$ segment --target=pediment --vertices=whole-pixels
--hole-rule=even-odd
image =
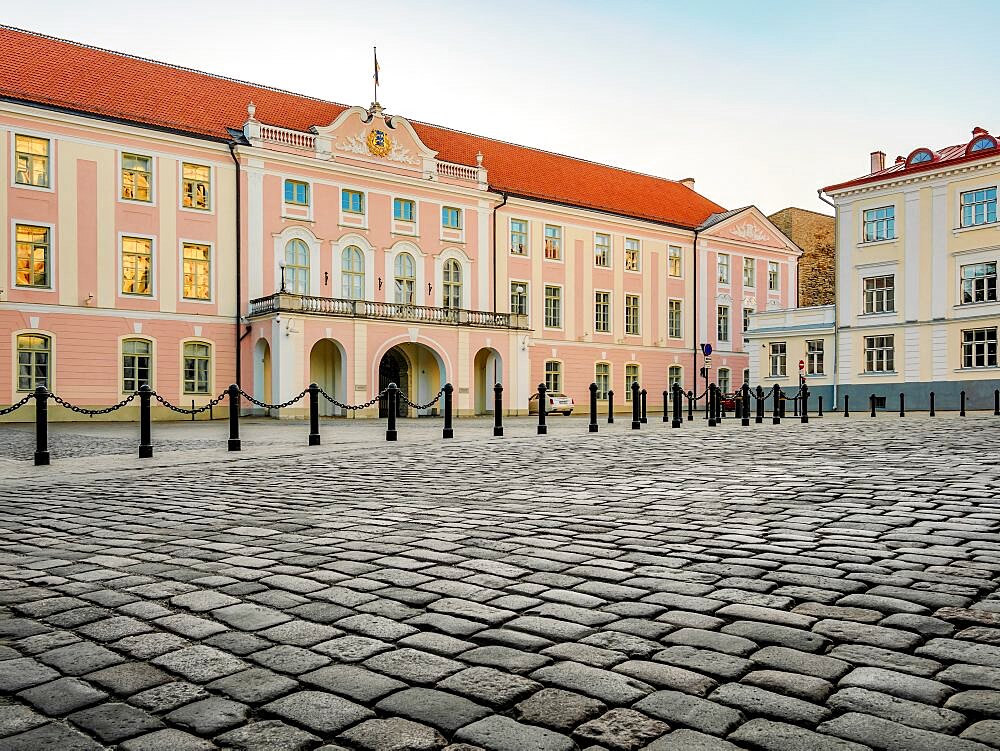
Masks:
[[[743,243],[799,253],[799,249],[782,233],[755,207],[750,207],[712,226],[704,232],[707,235],[736,242]]]
[[[322,140],[331,158],[385,165],[394,169],[423,170],[425,160],[433,160],[437,153],[424,145],[406,118],[385,115],[378,106],[370,111],[356,106],[346,110],[327,126],[314,126],[312,130],[316,135],[318,141]]]

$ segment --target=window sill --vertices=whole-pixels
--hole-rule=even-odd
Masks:
[[[1000,222],[996,221],[963,227],[958,227],[953,229],[953,235],[984,229],[995,228],[1000,228]]]
[[[987,301],[981,301],[965,303],[960,303],[953,306],[953,308],[957,310],[977,308],[997,305],[1000,301],[996,300],[989,300]]]
[[[858,373],[859,376],[870,377],[891,377],[899,375],[898,371],[892,370],[894,371],[882,371],[862,372]]]
[[[857,243],[857,248],[865,248],[893,243],[894,243],[900,238],[896,237],[878,240],[866,241],[861,241]]]
[[[858,315],[858,318],[862,320],[887,320],[891,318],[896,318],[898,315],[898,311],[893,310],[891,311],[882,311],[878,312],[862,313]]]
[[[14,188],[46,193],[55,193],[55,188],[53,187],[39,186],[22,183],[16,183],[16,182],[11,185]]]
[[[986,371],[1000,371],[1000,366],[975,366],[973,367],[965,367],[955,368],[952,372],[959,373],[972,373]]]

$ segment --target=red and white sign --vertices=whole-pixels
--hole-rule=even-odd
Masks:
[[[798,364],[798,367],[800,371],[804,371],[805,367],[805,362],[804,360],[800,360]]]

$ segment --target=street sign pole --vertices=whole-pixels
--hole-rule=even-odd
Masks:
[[[709,420],[709,401],[708,397],[709,383],[709,372],[711,365],[711,356],[713,349],[710,343],[702,343],[701,346],[702,353],[704,357],[704,366],[703,370],[705,375],[705,397],[706,401],[705,406],[705,419]]]

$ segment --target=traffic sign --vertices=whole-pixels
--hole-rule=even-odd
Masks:
[[[798,367],[800,371],[804,371],[805,367],[805,362],[804,360],[800,360],[798,364]]]
[[[710,343],[702,343],[701,347],[704,357],[709,357],[712,353],[713,349]]]
[[[712,359],[711,355],[706,355],[704,359],[704,361],[706,365],[710,365],[712,361]]]

